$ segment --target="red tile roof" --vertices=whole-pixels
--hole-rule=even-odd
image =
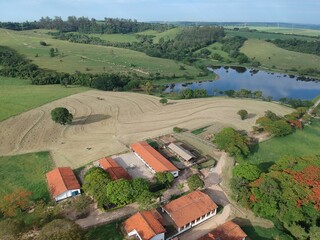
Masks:
[[[172,201],[167,204],[163,207],[170,215],[173,220],[178,227],[182,227],[189,223],[210,212],[218,208],[218,207],[207,194],[203,193],[198,190],[190,193],[186,195]]]
[[[108,158],[106,157],[99,160],[99,164],[110,176],[112,180],[114,180],[121,179],[121,178],[129,180],[132,179],[130,175],[127,173],[125,169],[117,164],[116,161],[111,158]]]
[[[68,190],[80,189],[80,187],[79,183],[74,174],[72,169],[69,167],[61,167],[53,170],[47,173],[46,176],[47,181],[52,197],[56,197],[61,194]]]
[[[211,232],[205,235],[198,239],[199,240],[242,240],[242,239],[247,237],[247,234],[236,224],[231,221],[229,221],[221,225]]]
[[[157,151],[146,142],[137,142],[139,143],[132,144],[130,145],[131,149],[135,152],[147,163],[153,168],[155,172],[169,172],[178,171],[178,169],[169,161],[164,157]]]
[[[167,232],[164,228],[160,223],[158,219],[159,215],[160,214],[154,214],[154,212],[150,211],[143,211],[137,213],[126,220],[123,224],[125,231],[128,233],[134,230],[136,230],[140,236],[143,240],[148,240],[159,234]]]

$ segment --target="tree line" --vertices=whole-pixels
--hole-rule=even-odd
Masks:
[[[93,18],[80,17],[78,18],[74,16],[69,16],[66,21],[60,17],[56,17],[52,18],[48,17],[42,17],[39,21],[30,22],[26,21],[21,23],[17,22],[0,22],[0,28],[4,28],[19,31],[23,30],[40,29],[50,29],[57,30],[63,32],[73,32],[90,33],[103,34],[124,33],[122,34],[141,32],[147,30],[155,30],[161,32],[173,28],[174,26],[170,24],[153,23],[139,22],[136,20],[128,19],[110,18],[106,18],[102,21],[99,21]]]

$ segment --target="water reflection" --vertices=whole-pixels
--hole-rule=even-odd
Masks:
[[[193,89],[206,89],[210,96],[220,94],[221,91],[247,89],[253,91],[262,91],[264,96],[272,96],[274,100],[278,100],[283,97],[292,98],[298,98],[304,100],[310,100],[320,94],[320,81],[303,77],[298,77],[291,75],[286,75],[275,73],[269,73],[265,71],[251,70],[241,67],[218,67],[209,69],[219,75],[219,80],[211,81],[187,83],[182,84],[176,83],[167,88],[164,92],[180,92],[178,91],[188,88]]]

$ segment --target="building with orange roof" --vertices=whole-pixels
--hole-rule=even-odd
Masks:
[[[160,172],[171,172],[174,177],[178,177],[179,172],[178,168],[174,166],[171,162],[164,157],[157,151],[146,142],[139,142],[137,143],[131,144],[130,147],[134,153],[149,169],[153,174]]]
[[[131,180],[132,179],[131,177],[124,168],[117,164],[117,163],[114,159],[106,157],[104,157],[98,161],[98,166],[105,170],[110,176],[112,180],[123,179]]]
[[[196,190],[186,195],[172,201],[162,207],[162,210],[168,214],[173,221],[177,230],[179,234],[204,221],[216,215],[217,209],[218,207],[208,195],[198,190]]]
[[[141,240],[164,240],[165,238],[165,233],[166,231],[160,222],[161,222],[161,215],[155,210],[151,211],[142,211],[135,214],[129,218],[123,223],[123,227],[125,231],[129,237],[133,236]]]
[[[59,201],[65,199],[69,197],[73,197],[81,193],[80,189],[80,185],[73,171],[70,167],[59,167],[47,173],[46,176],[47,183],[52,197],[56,200],[54,201]]]
[[[247,236],[247,235],[240,227],[240,226],[231,221],[229,221],[219,226],[211,232],[205,235],[198,239],[199,240],[245,240]]]

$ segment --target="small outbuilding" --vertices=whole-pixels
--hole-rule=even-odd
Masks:
[[[129,238],[130,237],[135,237],[136,239],[143,240],[165,240],[165,234],[166,230],[164,228],[161,223],[161,215],[155,210],[151,210],[153,211],[142,211],[135,214],[126,220],[123,224],[124,231],[125,231]]]
[[[51,196],[56,200],[54,201],[61,201],[61,200],[81,194],[80,185],[73,171],[70,167],[59,167],[47,173],[46,176],[47,182]]]
[[[195,157],[191,152],[179,145],[175,143],[170,143],[168,146],[169,149],[177,156],[181,158],[186,161],[189,161],[195,158]]]
[[[245,240],[247,236],[247,235],[240,227],[240,226],[235,223],[231,221],[229,221],[219,226],[215,229],[214,230],[198,239],[199,240]]]

